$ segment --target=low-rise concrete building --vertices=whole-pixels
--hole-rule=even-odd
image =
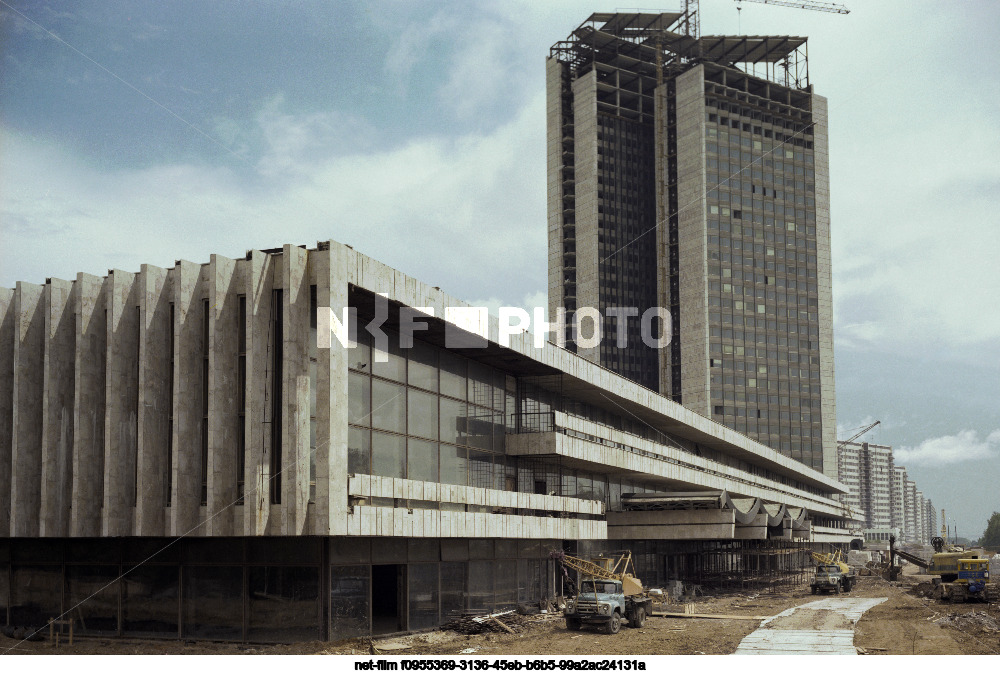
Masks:
[[[710,555],[720,573],[747,573],[743,552],[778,557],[813,546],[847,543],[852,514],[839,500],[844,484],[579,356],[520,331],[508,336],[496,319],[340,243],[249,252],[241,260],[215,255],[205,264],[178,261],[170,270],[144,264],[137,273],[120,271],[0,290],[0,466],[0,546],[0,622],[38,626],[68,610],[84,631],[98,634],[275,641],[336,638],[432,627],[461,612],[488,612],[561,594],[551,549],[588,553],[629,547],[648,586],[709,572],[696,561]]]

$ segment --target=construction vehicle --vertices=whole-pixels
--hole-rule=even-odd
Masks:
[[[812,553],[812,557],[817,563],[816,571],[810,587],[812,594],[816,594],[820,592],[833,592],[837,594],[851,591],[857,582],[857,578],[854,572],[844,560],[839,550],[831,554]]]
[[[643,626],[646,618],[652,611],[652,599],[644,593],[641,581],[635,577],[631,553],[626,551],[616,558],[601,557],[591,561],[567,555],[561,551],[553,551],[550,555],[561,563],[564,575],[573,587],[567,569],[572,569],[580,573],[579,590],[567,602],[564,614],[567,629],[579,630],[585,625],[599,625],[609,634],[617,634],[624,619],[630,627],[638,628]]]
[[[959,559],[977,559],[978,555],[966,551],[958,546],[947,546],[941,537],[932,538],[932,545],[935,551],[930,561],[908,552],[895,547],[895,536],[890,536],[890,559],[895,566],[894,557],[899,557],[926,570],[927,574],[940,577],[940,582],[949,583],[958,580]]]
[[[929,562],[918,556],[895,548],[895,538],[890,536],[890,560],[897,556],[922,568],[930,575],[938,576],[932,580],[935,587],[931,595],[934,599],[942,599],[947,601],[962,602],[972,599],[993,603],[1000,603],[1000,584],[990,579],[988,565],[990,560],[957,546],[948,546],[942,537],[933,537],[932,542],[935,553]]]

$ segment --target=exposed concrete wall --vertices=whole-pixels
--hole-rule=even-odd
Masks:
[[[105,408],[105,368],[107,329],[105,279],[81,273],[77,275],[75,316],[76,330],[74,397],[73,503],[70,528],[72,536],[98,536],[101,532],[101,512],[103,500]]]
[[[14,294],[14,331],[13,411],[10,532],[12,536],[39,536],[39,526],[42,454],[43,385],[45,334],[44,286],[18,282]]]
[[[710,415],[709,383],[710,379],[709,356],[707,237],[705,139],[706,133],[704,67],[698,66],[676,78],[677,150],[678,178],[678,235],[680,320],[682,399],[686,407],[706,416]]]
[[[239,281],[238,262],[213,253],[208,270],[208,284],[210,315],[208,354],[209,358],[208,406],[207,515],[206,534],[214,536],[234,535],[234,503],[237,498],[236,481],[239,390],[238,361],[239,330],[244,327],[239,324]],[[242,532],[242,521],[238,529]]]
[[[735,514],[732,510],[681,510],[677,511],[648,511],[608,512],[608,538],[614,540],[640,539],[679,540],[722,540],[735,538],[736,531]]]
[[[822,471],[830,477],[837,477],[837,457],[835,379],[834,365],[831,236],[828,129],[828,104],[825,97],[812,95],[816,216],[818,316],[820,329],[819,342],[823,460]]]
[[[669,224],[671,213],[669,198],[670,173],[669,168],[670,139],[668,118],[669,106],[667,85],[661,84],[653,90],[654,108],[653,120],[654,142],[654,163],[655,215],[658,225],[655,232],[656,258],[656,291],[657,305],[669,309],[671,294],[669,277],[670,266]],[[658,350],[658,390],[665,395],[672,395],[671,351],[669,347]]]
[[[349,477],[348,492],[352,497],[379,498],[399,498],[431,501],[443,503],[466,504],[504,509],[541,510],[566,514],[601,515],[606,511],[602,501],[552,495],[515,492],[484,488],[361,474]],[[503,537],[490,532],[489,536]]]
[[[307,340],[310,334],[309,307],[311,301],[306,249],[286,244],[283,249],[282,261],[283,283],[283,311],[282,420],[282,499],[283,521],[276,523],[282,535],[298,535],[306,533],[306,517],[308,508],[310,468],[310,366]]]
[[[313,534],[321,535],[346,535],[348,527],[348,479],[346,470],[348,437],[348,366],[347,351],[334,341],[329,349],[319,349],[317,353],[317,426],[316,475],[317,485]],[[343,310],[348,304],[348,248],[332,240],[326,253],[311,253],[311,263],[317,285],[317,303],[319,307],[329,307],[338,318],[343,318]]]
[[[562,176],[564,163],[562,146],[563,126],[562,121],[564,114],[562,96],[562,78],[566,67],[555,56],[546,59],[546,127],[548,264],[548,303],[550,320],[555,320],[557,307],[564,306],[563,265],[563,240],[564,234],[563,199],[564,193]]]
[[[45,335],[42,452],[41,516],[40,536],[67,536],[69,532],[72,485],[72,469],[75,348],[74,282],[50,278],[45,287]]]
[[[270,369],[272,293],[274,286],[275,264],[272,256],[255,250],[247,264],[245,293],[247,297],[247,378],[248,382],[246,440],[246,492],[244,510],[244,536],[267,535],[271,507],[269,495],[271,438],[264,418],[270,419],[271,411],[267,408],[271,399]]]
[[[574,107],[574,130],[576,238],[576,307],[600,309],[599,273],[601,254],[599,243],[599,208],[598,189],[597,94],[596,71],[592,71],[573,81]],[[600,363],[600,346],[588,349],[578,348],[579,355],[595,363]],[[584,326],[584,336],[589,338],[595,328],[589,319]]]
[[[5,477],[0,477],[0,537],[10,536],[10,512],[11,480],[7,477],[11,474],[13,405],[14,357],[14,289],[0,288],[0,468]]]
[[[107,365],[105,373],[106,403],[104,446],[104,482],[102,530],[104,536],[126,536],[132,533],[136,476],[139,324],[137,315],[138,297],[134,274],[115,269],[108,274],[106,360]]]
[[[169,535],[183,535],[198,525],[201,481],[202,365],[202,310],[201,265],[181,260],[174,268],[172,289],[175,315],[174,338],[174,382],[173,411],[172,494],[170,500],[170,514]]]
[[[141,395],[138,422],[137,472],[138,476],[135,527],[135,534],[143,536],[160,536],[166,533],[167,474],[170,469],[168,465],[168,444],[171,431],[170,422],[170,352],[171,338],[170,307],[172,300],[171,283],[167,270],[150,265],[143,265],[137,281],[140,307],[139,390]]]

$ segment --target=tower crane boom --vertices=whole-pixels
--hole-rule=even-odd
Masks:
[[[818,2],[810,0],[745,0],[748,2],[755,2],[760,4],[764,4],[811,10],[843,14],[851,13],[849,9],[842,5],[824,2]],[[736,0],[736,2],[740,2],[744,0]]]

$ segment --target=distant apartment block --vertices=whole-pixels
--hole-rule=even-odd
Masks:
[[[893,468],[892,447],[868,443],[841,443],[838,458],[838,479],[850,488],[844,496],[844,502],[862,515],[864,528],[871,529],[887,529],[892,527],[891,476]]]

